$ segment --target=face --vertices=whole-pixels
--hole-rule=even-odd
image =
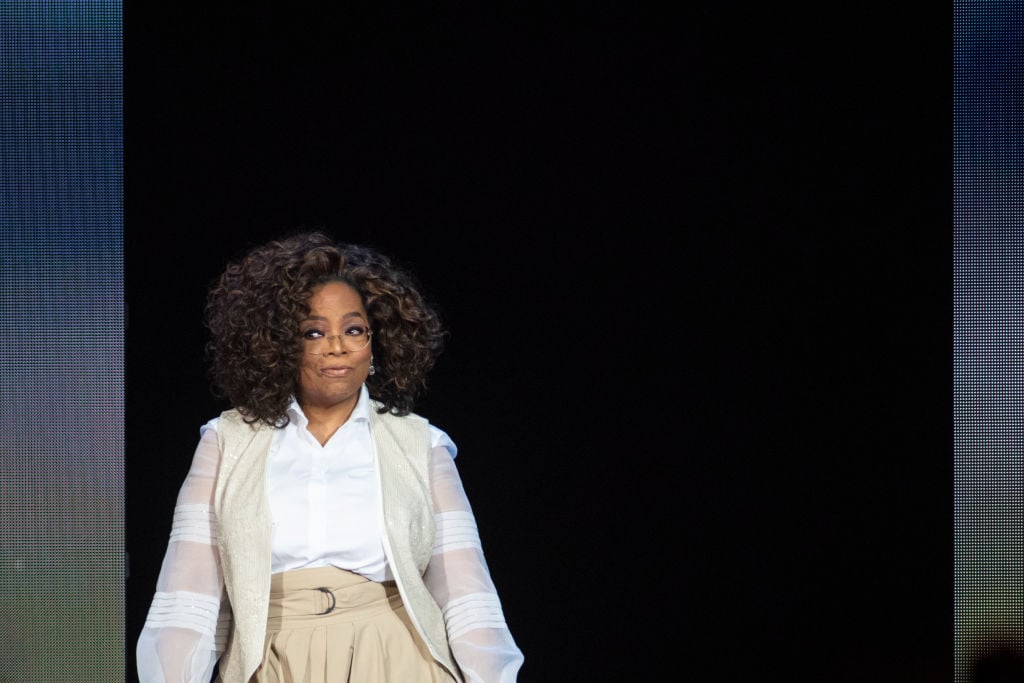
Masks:
[[[351,350],[360,343],[360,333],[369,329],[369,320],[358,292],[350,285],[340,282],[329,282],[313,290],[310,300],[310,312],[308,318],[300,323],[303,351],[299,375],[297,400],[303,408],[353,408],[357,401],[361,386],[368,376],[372,352],[372,343],[359,350]]]

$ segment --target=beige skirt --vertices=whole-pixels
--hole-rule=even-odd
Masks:
[[[256,683],[414,683],[451,683],[454,679],[433,659],[409,618],[394,582],[377,583],[357,574],[331,567],[298,570],[273,574],[263,662],[250,680]]]

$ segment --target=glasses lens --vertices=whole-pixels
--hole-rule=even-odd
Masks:
[[[360,351],[368,345],[370,338],[370,332],[367,328],[359,326],[357,333],[356,328],[350,328],[351,331],[346,331],[346,334],[342,336],[342,341],[347,350],[352,351]]]

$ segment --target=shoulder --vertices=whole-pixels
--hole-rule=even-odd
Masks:
[[[415,413],[410,413],[404,416],[397,416],[390,413],[377,414],[375,409],[381,405],[374,401],[373,410],[375,420],[371,419],[371,425],[376,421],[380,423],[403,424],[415,424],[420,428],[426,428],[429,435],[431,448],[444,447],[454,459],[457,454],[457,448],[454,442],[446,432],[430,422],[427,418]]]
[[[233,429],[233,428],[245,426],[251,429],[258,429],[262,423],[256,423],[253,425],[246,423],[244,418],[240,412],[234,409],[230,409],[223,412],[200,426],[200,435],[201,437],[211,430],[216,434],[221,431]]]
[[[202,425],[201,425],[199,429],[201,437],[205,436],[207,432],[217,433],[220,417],[220,416],[211,419]]]
[[[429,427],[431,438],[431,448],[443,447],[447,449],[451,457],[455,458],[457,454],[457,448],[455,443],[446,432],[430,423]]]

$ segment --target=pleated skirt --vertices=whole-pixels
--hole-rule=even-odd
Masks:
[[[263,662],[250,680],[255,683],[451,683],[455,680],[433,658],[410,620],[394,582],[375,582],[359,575],[332,567],[320,567],[279,573],[272,576],[270,600]]]

